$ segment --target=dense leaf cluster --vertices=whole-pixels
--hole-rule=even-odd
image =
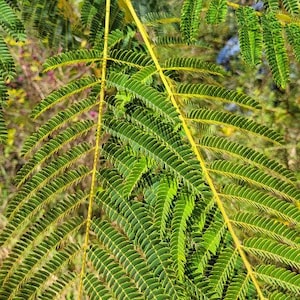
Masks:
[[[256,113],[261,107],[257,100],[239,92],[220,87],[214,79],[227,75],[222,68],[190,56],[163,59],[159,57],[145,27],[141,22],[129,0],[117,1],[86,1],[82,4],[82,23],[89,28],[91,49],[73,50],[48,58],[44,66],[46,70],[54,70],[79,62],[87,64],[94,72],[69,83],[45,97],[33,110],[32,118],[47,120],[25,141],[22,152],[27,161],[15,177],[18,191],[8,205],[5,216],[6,223],[0,234],[1,258],[0,285],[0,299],[57,299],[66,294],[82,299],[226,299],[298,299],[300,294],[300,243],[299,236],[300,216],[299,211],[300,195],[293,173],[276,160],[271,159],[259,149],[251,149],[240,140],[222,134],[221,128],[231,128],[247,137],[277,145],[284,143],[283,137],[271,128],[254,120],[247,114],[226,112],[222,104],[233,103],[243,111]],[[237,8],[242,55],[248,64],[258,64],[263,44],[277,84],[284,87],[288,80],[288,64],[281,32],[282,28],[272,1],[268,1],[269,8],[258,16],[251,7]],[[180,45],[183,41],[192,48],[196,44],[202,2],[185,0],[182,7]],[[227,6],[224,1],[211,1],[206,19],[213,24],[223,20]],[[295,50],[298,25],[290,23],[288,37]],[[292,1],[284,1],[283,5],[291,15],[299,12]],[[97,121],[89,119],[86,112],[97,111]],[[215,129],[201,132],[199,125]],[[0,11],[10,12],[7,2]],[[160,19],[157,26],[168,24]],[[11,23],[17,16],[11,15]]]

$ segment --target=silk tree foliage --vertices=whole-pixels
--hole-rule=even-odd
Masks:
[[[32,32],[34,29],[44,44],[50,47],[61,47],[65,49],[78,46],[78,40],[83,36],[84,24],[81,26],[78,17],[71,4],[65,0],[55,0],[51,1],[43,0],[0,0],[0,7],[1,16],[0,23],[1,29],[0,42],[0,119],[0,144],[6,141],[7,132],[5,124],[5,116],[3,116],[3,111],[7,97],[7,84],[14,79],[15,73],[15,67],[14,62],[6,42],[12,39],[17,42],[24,42],[26,39],[26,31]]]
[[[82,20],[88,20],[93,48],[66,52],[50,58],[44,63],[45,71],[59,68],[79,62],[86,62],[94,72],[67,84],[40,101],[31,114],[33,118],[47,119],[25,142],[22,152],[27,161],[16,177],[17,192],[6,208],[5,225],[0,234],[1,252],[0,299],[59,299],[70,296],[81,299],[300,299],[300,269],[299,212],[300,194],[293,173],[276,160],[266,156],[260,149],[249,148],[238,135],[240,133],[248,139],[255,139],[258,144],[284,144],[284,138],[272,129],[251,119],[248,114],[230,113],[223,110],[223,103],[235,103],[245,112],[259,113],[260,103],[246,95],[215,84],[217,76],[228,76],[221,68],[189,55],[164,60],[159,57],[149,36],[153,31],[142,24],[129,0],[117,1],[84,1],[82,8]],[[169,41],[195,43],[200,1],[185,1],[182,7],[182,21],[183,38]],[[261,39],[245,38],[244,45],[249,41],[247,57],[258,59],[253,45]],[[285,61],[284,48],[273,55],[276,63]],[[234,128],[237,136],[226,137],[219,128]],[[275,22],[277,15],[268,9],[264,22]],[[97,114],[97,121],[86,116],[89,111]],[[101,21],[93,19],[99,17],[98,10],[105,18]],[[184,82],[193,73],[193,83]],[[274,33],[270,24],[267,36]],[[258,19],[253,13],[247,17]]]
[[[17,8],[15,3],[10,1],[0,0],[0,10],[1,14],[0,25],[1,30],[0,41],[0,143],[6,142],[7,133],[3,113],[3,109],[8,96],[7,91],[6,83],[13,79],[16,73],[15,69],[15,65],[12,57],[10,53],[6,42],[4,37],[11,38],[17,41],[24,41],[26,37],[25,36],[25,31],[24,27],[15,10]]]
[[[300,10],[299,5],[299,1],[295,0],[279,1],[268,0],[264,2],[264,6],[263,10],[259,12],[255,11],[253,7],[241,5],[223,0],[211,0],[208,5],[208,10],[206,14],[207,21],[211,24],[217,24],[224,22],[228,8],[235,10],[238,25],[239,39],[242,57],[247,64],[251,66],[255,66],[261,62],[262,53],[265,52],[269,64],[272,71],[274,81],[279,88],[286,89],[289,79],[289,65],[287,51],[287,42],[291,45],[297,60],[299,57],[299,36],[300,32],[299,17]],[[197,0],[195,1],[185,1],[182,10],[182,17],[181,27],[184,40],[189,43],[194,43],[199,33],[197,29],[200,21],[199,14],[203,5],[202,1]],[[288,38],[286,42],[285,38],[286,34]]]

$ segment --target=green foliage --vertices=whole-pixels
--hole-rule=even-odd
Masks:
[[[269,0],[265,3],[264,11],[256,13],[252,7],[229,3],[226,5],[226,1],[212,0],[209,4],[206,20],[208,24],[218,24],[224,21],[227,9],[227,5],[236,9],[235,13],[237,21],[241,54],[245,62],[250,66],[256,66],[262,62],[262,49],[265,49],[268,62],[272,71],[273,79],[276,85],[282,89],[286,89],[289,79],[289,65],[283,33],[284,28],[287,32],[287,37],[294,50],[297,60],[299,56],[299,25],[295,16],[299,15],[300,11],[298,0],[277,1]],[[194,28],[198,28],[201,20],[201,16],[200,12],[202,1],[190,1],[186,0],[183,5],[181,23],[181,32],[185,41],[189,43],[194,43],[199,32]],[[288,13],[280,11],[282,6]]]
[[[217,24],[223,22],[225,19],[227,11],[227,8],[226,1],[222,0],[212,0],[209,5],[209,7],[206,15],[206,19],[209,24]]]
[[[248,146],[246,141],[251,139],[279,145],[284,144],[284,137],[265,124],[260,124],[255,117],[262,105],[256,100],[244,94],[219,85],[217,79],[229,75],[219,67],[194,57],[189,52],[197,38],[202,1],[183,1],[181,24],[182,39],[187,43],[185,57],[166,58],[159,56],[129,0],[108,2],[86,0],[82,6],[82,23],[89,28],[91,49],[74,50],[51,57],[44,64],[45,70],[57,70],[73,64],[85,63],[94,75],[83,75],[49,94],[32,110],[32,117],[40,123],[25,142],[22,151],[26,161],[17,174],[15,181],[18,189],[6,208],[4,228],[0,232],[1,259],[0,282],[0,299],[58,299],[63,297],[103,299],[283,299],[283,295],[294,300],[299,296],[300,265],[299,214],[300,193],[293,173],[276,160],[272,159],[262,152],[263,142],[253,149]],[[264,43],[275,81],[282,87],[287,84],[287,63],[281,32],[281,26],[272,12],[262,16]],[[261,40],[251,26],[255,23],[255,31],[259,31],[259,22],[252,9],[239,9],[238,15],[243,45],[244,57],[252,66],[258,63]],[[236,113],[224,111],[225,103],[236,104],[240,109]],[[135,26],[125,26],[129,13]],[[223,133],[223,128],[234,128],[229,136]],[[213,23],[220,18],[211,13]]]
[[[289,24],[286,28],[286,31],[288,39],[293,48],[295,55],[296,58],[299,62],[300,60],[300,41],[299,43],[300,37],[300,26],[292,23],[293,24]]]
[[[273,13],[268,13],[263,16],[262,20],[263,32],[263,36],[265,44],[266,50],[266,54],[271,67],[274,80],[277,85],[285,89],[287,84],[289,74],[288,61],[286,50],[284,46],[284,42],[282,34],[282,29],[280,24]]]
[[[83,36],[79,27],[79,21],[73,6],[70,1],[62,0],[55,0],[51,1],[43,0],[21,0],[21,6],[22,18],[28,27],[35,29],[43,42],[47,44],[51,47],[62,47],[66,49],[69,49],[77,45],[76,38]]]
[[[7,136],[7,132],[3,114],[3,109],[5,106],[5,101],[8,99],[6,83],[14,78],[15,74],[15,65],[12,57],[10,53],[3,35],[1,35],[0,38],[0,143],[6,142]],[[16,41],[25,41],[25,30],[23,25],[13,8],[16,8],[13,4],[8,1],[2,0],[0,2],[0,9],[1,15],[0,24],[1,28],[5,33],[8,37],[13,39]]]
[[[259,25],[258,18],[255,14],[255,12],[252,8],[248,7],[240,7],[236,12],[237,19],[239,27],[239,38],[242,56],[246,63],[250,65],[257,65],[260,61],[261,54],[262,48],[262,35],[260,31],[260,27]]]
[[[191,44],[195,42],[197,38],[199,30],[200,19],[199,16],[201,11],[202,5],[202,0],[195,0],[197,1],[190,0],[186,0],[183,4],[181,14],[181,30],[183,38],[186,43]]]

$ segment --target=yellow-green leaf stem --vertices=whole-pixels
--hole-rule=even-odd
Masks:
[[[93,160],[92,175],[90,192],[89,196],[88,211],[86,222],[86,227],[84,243],[83,245],[82,264],[79,287],[79,299],[83,299],[83,281],[85,274],[86,263],[87,257],[87,251],[89,243],[89,233],[91,225],[92,211],[92,207],[95,194],[96,186],[96,176],[97,168],[100,152],[100,142],[102,127],[102,120],[103,108],[105,100],[106,71],[108,56],[108,37],[109,33],[110,11],[111,1],[107,0],[106,2],[104,38],[103,58],[102,62],[101,75],[101,82],[100,99],[98,109],[98,115],[96,136],[94,158]]]
[[[223,216],[226,225],[229,231],[236,246],[238,252],[242,259],[248,274],[252,281],[256,289],[260,299],[265,299],[261,289],[256,278],[255,279],[255,274],[250,263],[247,258],[240,242],[233,228],[229,218],[226,212],[223,204],[218,194],[208,170],[205,164],[205,162],[198,148],[186,121],[174,96],[174,94],[167,78],[164,74],[157,57],[153,50],[153,46],[151,44],[147,33],[143,25],[137,15],[132,5],[130,0],[124,0],[134,20],[144,42],[155,65],[161,79],[166,89],[169,98],[173,105],[176,109],[179,115],[183,128],[191,146],[195,155],[197,158],[203,171],[204,176],[212,192],[214,199],[217,204],[219,209]]]

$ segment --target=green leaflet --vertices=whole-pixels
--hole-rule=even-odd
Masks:
[[[160,236],[163,240],[167,235],[167,228],[172,208],[172,202],[177,192],[178,187],[176,181],[166,177],[162,177],[160,181],[154,183],[145,193],[145,199],[154,210],[154,224],[158,227],[160,232]]]
[[[93,121],[89,120],[85,120],[87,121],[78,122],[71,126],[61,133],[56,136],[47,143],[36,152],[25,165],[21,168],[16,177],[16,181],[19,185],[25,182],[25,181],[32,173],[36,169],[38,165],[42,164],[45,160],[51,157],[60,149],[65,145],[79,137],[84,135],[91,130],[94,125]]]
[[[16,74],[14,61],[12,55],[11,55],[4,39],[4,34],[2,33],[0,37],[0,144],[5,143],[7,139],[7,132],[6,123],[4,117],[3,110],[5,106],[5,102],[8,97],[6,84],[7,80],[12,80]],[[0,13],[1,11],[0,25],[5,34],[12,38],[16,41],[24,41],[26,37],[24,26],[18,17],[14,6],[11,2],[11,7],[7,1],[1,0],[0,3]]]
[[[183,3],[181,13],[181,31],[184,41],[189,44],[193,44],[197,39],[198,32],[199,30],[200,18],[200,14],[202,6],[202,0],[185,0]]]
[[[256,268],[256,270],[257,276],[262,279],[270,285],[275,286],[282,288],[287,292],[290,292],[297,297],[298,296],[300,295],[300,275],[288,270],[272,265],[261,265]],[[288,298],[288,293],[287,296]]]
[[[170,241],[170,249],[177,273],[178,278],[182,283],[184,279],[186,257],[186,234],[187,222],[191,215],[193,211],[194,207],[194,199],[193,195],[190,195],[183,193],[177,197],[172,220],[171,229],[172,231]]]
[[[243,186],[239,186],[230,184],[232,185],[226,185],[223,190],[221,196],[225,198],[231,199],[235,199],[243,205],[249,205],[254,208],[256,208],[263,212],[264,214],[268,214],[270,216],[275,216],[284,223],[286,221],[288,225],[292,226],[296,226],[299,228],[300,224],[300,220],[299,209],[294,205],[283,200],[270,195],[267,193],[260,190],[256,190]]]
[[[215,290],[219,297],[221,297],[226,285],[227,280],[231,280],[234,275],[234,270],[237,264],[238,258],[238,254],[236,250],[229,247],[223,250],[218,257],[211,271],[211,274],[209,280],[209,286],[213,289]]]
[[[275,16],[273,12],[269,12],[263,15],[262,18],[263,38],[264,40],[267,58],[271,68],[274,81],[278,86],[285,89],[289,80],[289,64],[285,46],[282,34],[282,28],[279,22]]]
[[[243,274],[239,274],[234,277],[229,286],[224,299],[226,300],[237,299],[245,299],[249,294],[251,298],[252,297],[254,296],[253,291],[253,287],[250,282],[249,278]]]
[[[239,213],[232,218],[232,223],[237,226],[244,229],[248,232],[260,233],[263,235],[289,245],[295,248],[300,248],[300,239],[298,234],[287,226],[278,222],[274,220],[268,219],[263,216],[258,216],[254,214],[248,213]]]
[[[178,57],[174,58],[171,58],[166,60],[163,65],[163,69],[166,70],[170,70],[183,71],[200,73],[212,75],[217,75],[221,76],[226,75],[226,73],[223,68],[214,64],[207,62],[204,61],[198,58],[184,57]]]
[[[286,169],[283,165],[274,160],[270,160],[270,158],[259,152],[249,148],[241,145],[237,143],[232,142],[227,139],[221,137],[209,136],[205,136],[199,140],[199,144],[200,146],[219,153],[225,153],[236,157],[240,160],[244,160],[262,169],[276,177],[280,178],[288,182],[288,183],[292,183],[296,181],[296,179],[290,170]]]
[[[72,105],[65,110],[60,112],[56,115],[51,118],[45,123],[41,126],[40,126],[38,130],[29,136],[24,143],[21,152],[23,156],[30,154],[37,145],[48,137],[54,132],[64,126],[68,122],[81,115],[85,112],[89,110],[96,105],[96,101],[97,101],[96,97],[90,97]]]
[[[283,5],[286,10],[293,15],[299,15],[300,11],[299,2],[296,0],[282,0]]]
[[[297,205],[300,200],[300,195],[296,187],[281,180],[273,177],[263,172],[252,167],[245,166],[240,164],[235,164],[228,161],[216,160],[210,166],[211,171],[228,176],[233,178],[237,178],[254,185],[260,188],[271,191],[276,194]]]
[[[236,11],[236,15],[239,27],[239,40],[241,51],[242,56],[245,62],[251,66],[254,66],[260,63],[261,59],[262,45],[262,38],[261,29],[259,25],[258,18],[255,13],[254,9],[247,7],[241,7]]]
[[[148,298],[157,299],[161,297],[169,298],[160,287],[158,283],[159,279],[158,277],[154,275],[149,267],[138,252],[137,252],[132,244],[121,234],[108,223],[104,222],[101,223],[97,220],[95,220],[92,227],[96,234],[98,238],[103,244],[115,257],[120,265],[126,270],[128,275],[133,279],[135,283],[139,288]]]
[[[17,16],[15,12],[11,6],[6,2],[6,1],[2,0],[0,1],[0,5],[1,17],[0,24],[5,31],[13,38],[18,41],[24,41],[26,36],[25,35],[25,31],[24,26]]]
[[[249,238],[244,243],[244,247],[248,253],[257,255],[261,259],[268,262],[270,261],[274,263],[281,263],[296,269],[296,270],[300,270],[300,248],[296,248],[274,241],[270,239],[262,238]]]
[[[6,141],[7,137],[7,131],[5,122],[3,112],[3,105],[1,102],[0,107],[0,143],[2,143]],[[1,90],[1,82],[0,84],[0,92]],[[0,96],[1,98],[1,94]]]
[[[98,248],[95,246],[88,251],[88,257],[97,272],[103,276],[104,280],[108,283],[114,297],[119,297],[123,299],[129,300],[133,298],[134,299],[142,300],[143,298],[142,294],[138,290],[135,285],[131,282],[129,278],[122,268],[110,257],[109,253],[102,249]]]
[[[259,109],[261,106],[257,101],[250,97],[244,94],[231,90],[230,90],[217,86],[205,84],[195,84],[185,83],[177,85],[176,95],[181,96],[179,97],[187,98],[206,99],[214,101],[220,101],[226,103],[234,103],[246,109]]]
[[[275,143],[282,143],[283,141],[282,137],[276,132],[263,125],[257,123],[242,116],[236,115],[229,113],[207,109],[196,109],[190,111],[187,116],[187,119],[192,121],[210,124],[230,126],[235,128],[239,130],[245,131],[266,139]]]
[[[207,23],[210,24],[218,24],[224,21],[227,13],[227,4],[225,0],[211,0],[209,6],[206,16]]]
[[[99,84],[99,80],[97,78],[93,77],[84,77],[79,79],[71,82],[65,86],[60,89],[53,92],[44,99],[33,109],[32,114],[32,118],[36,118],[59,102],[60,102],[71,96],[79,93],[95,86]]]
[[[14,61],[4,40],[0,35],[0,51],[1,55],[0,60],[1,78],[1,82],[4,83],[6,80],[10,79],[10,80],[14,78],[16,74],[15,66]],[[4,100],[5,100],[4,94],[0,99],[3,101]]]
[[[102,51],[97,50],[93,49],[82,49],[78,50],[73,50],[68,52],[64,52],[55,56],[49,57],[43,65],[44,69],[44,73],[45,72],[56,69],[56,68],[75,64],[76,63],[80,63],[85,62],[83,63],[97,62],[101,60],[101,57]]]
[[[295,55],[295,57],[299,62],[300,60],[300,26],[297,24],[292,24],[289,24],[285,27],[289,43],[291,44]]]

